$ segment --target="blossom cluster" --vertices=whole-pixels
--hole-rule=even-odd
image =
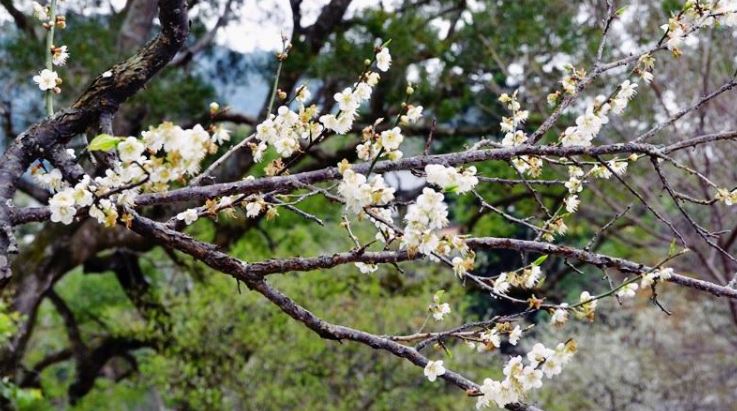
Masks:
[[[362,143],[356,146],[357,157],[362,160],[367,161],[374,161],[379,157],[383,155],[392,160],[397,160],[403,158],[403,153],[399,149],[404,139],[401,128],[396,126],[380,132],[380,133],[374,128],[384,120],[381,119],[373,125],[366,127],[362,130]],[[423,106],[405,105],[402,108],[404,113],[398,119],[401,124],[408,124],[417,122],[422,116]],[[411,95],[414,91],[412,87],[408,85],[407,90],[407,95]]]
[[[478,341],[466,340],[466,344],[470,349],[475,349],[479,352],[489,351],[493,351],[501,347],[502,340],[501,338],[505,333],[507,336],[507,340],[511,345],[516,346],[521,338],[523,333],[522,329],[518,324],[513,327],[511,323],[506,322],[498,324],[492,328],[481,332],[478,336]]]
[[[402,229],[394,227],[396,190],[387,184],[382,174],[371,174],[376,161],[383,156],[391,160],[402,159],[403,126],[420,121],[424,107],[404,102],[393,124],[383,124],[383,118],[364,128],[355,152],[361,161],[372,162],[366,174],[358,173],[345,159],[337,166],[341,177],[337,190],[348,213],[367,218],[377,228],[376,239],[388,245],[396,238],[400,238],[399,247],[412,255],[419,253],[434,261],[450,262],[456,275],[462,279],[474,269],[475,256],[462,236],[442,233],[449,225],[446,194],[467,194],[479,184],[474,166],[453,167],[436,164],[427,165],[424,170],[428,186],[407,208]],[[51,221],[71,224],[77,214],[86,209],[90,217],[109,227],[121,222],[130,223],[126,208],[135,206],[136,197],[142,192],[160,192],[197,174],[205,157],[231,138],[226,128],[214,126],[208,130],[199,125],[186,130],[169,122],[142,132],[141,137],[98,136],[90,145],[89,150],[114,151],[111,166],[103,176],[93,178],[87,175],[73,185],[65,181],[59,169],[34,173],[37,179],[54,193],[49,202]],[[392,58],[386,44],[376,48],[374,58],[354,83],[332,96],[336,112],[321,113],[316,105],[308,105],[311,95],[306,85],[299,86],[292,101],[287,101],[287,94],[279,90],[276,94],[283,103],[256,127],[253,142],[249,142],[254,161],[261,162],[269,146],[282,158],[291,157],[320,140],[329,132],[344,136],[352,130],[360,109],[370,98],[382,72],[389,70]],[[500,407],[523,400],[528,391],[542,387],[544,377],[551,378],[559,374],[575,352],[575,343],[568,341],[550,349],[538,343],[525,355],[510,358],[503,370],[504,380],[484,379],[477,402],[479,408],[494,404]],[[560,136],[561,146],[590,146],[612,114],[621,115],[637,91],[638,83],[625,79],[609,97],[599,96]],[[542,238],[549,241],[567,231],[561,210],[574,214],[580,206],[579,196],[588,177],[606,179],[626,173],[629,161],[638,159],[636,155],[626,159],[616,158],[590,167],[576,163],[568,167],[567,194],[562,207],[544,224]],[[681,44],[695,27],[713,24],[715,14],[726,14],[725,24],[736,25],[737,0],[705,3],[705,12],[692,7],[672,18],[666,26],[667,47],[677,54]],[[243,204],[248,218],[276,215],[270,195],[257,193],[247,196],[228,196],[210,200],[203,206],[180,211],[173,219],[189,226],[206,214],[211,214]],[[522,108],[516,92],[499,96],[499,101],[510,113],[501,119],[502,147],[514,147],[527,144],[529,138],[523,129],[531,114]],[[512,272],[505,272],[487,280],[493,295],[505,299],[513,288],[534,289],[543,281],[542,259]],[[470,347],[480,352],[493,351],[501,347],[504,337],[510,345],[518,345],[524,333],[521,325],[505,322],[461,338]],[[572,315],[593,321],[599,298],[584,290],[576,303],[544,306],[550,313],[550,324],[563,326]],[[638,289],[644,289],[671,277],[674,270],[662,268],[641,275],[639,283],[628,281],[609,293],[621,298],[634,297]],[[550,103],[557,104],[564,93],[574,97],[583,87],[584,71],[571,66],[561,82],[562,90],[547,96]],[[516,171],[535,177],[541,175],[544,164],[542,156],[522,155],[511,160]],[[64,26],[64,19],[55,17],[55,9],[34,2],[35,15],[47,29]],[[58,93],[61,80],[51,66],[33,78],[41,90]],[[441,322],[451,311],[451,305],[442,299],[443,291],[438,291],[427,308],[430,316]],[[647,84],[653,79],[654,58],[649,54],[641,55],[633,72]],[[428,361],[423,372],[431,382],[447,372],[442,361]],[[50,51],[52,65],[63,66],[70,55],[66,46],[52,47]],[[719,189],[717,197],[728,204],[737,203],[737,190]],[[363,274],[377,271],[377,264],[358,262],[354,264]],[[541,309],[543,301],[532,295],[528,301],[532,309]],[[411,85],[405,90],[408,97],[414,92]],[[219,105],[210,106],[211,113],[217,113]]]
[[[729,206],[737,204],[737,189],[731,190],[726,189],[722,188],[717,189],[716,199],[723,202]]]
[[[453,167],[447,167],[437,164],[430,164],[425,167],[426,178],[427,182],[441,188],[444,192],[448,192],[461,194],[471,191],[477,185],[479,180],[475,175],[477,170],[474,166],[465,167],[460,171]]]
[[[414,203],[409,205],[407,212],[404,218],[405,224],[400,246],[411,254],[419,252],[433,261],[439,261],[439,256],[448,257],[455,254],[452,260],[453,270],[459,277],[463,277],[467,272],[473,268],[475,256],[461,236],[441,233],[442,229],[448,225],[448,208],[444,200],[443,194],[429,187],[425,187]]]
[[[171,184],[185,179],[198,173],[201,162],[208,153],[214,153],[217,149],[217,141],[223,141],[222,130],[212,135],[199,124],[190,129],[185,129],[167,122],[142,132],[142,138],[130,137],[125,138],[101,135],[92,141],[89,147],[90,151],[114,149],[116,157],[110,168],[105,171],[105,175],[92,178],[86,174],[78,184],[72,186],[63,180],[60,171],[56,169],[44,174],[37,170],[34,174],[40,183],[56,193],[49,200],[52,221],[70,225],[74,217],[81,208],[89,207],[88,214],[102,224],[109,226],[115,225],[119,218],[119,208],[135,206],[135,197],[141,192],[158,192],[167,190]],[[189,212],[180,218],[190,224],[197,217]]]
[[[323,127],[320,123],[313,120],[317,112],[316,106],[307,107],[300,105],[298,112],[294,112],[287,106],[280,106],[277,111],[277,115],[270,115],[268,119],[256,126],[256,138],[260,142],[252,146],[253,157],[256,162],[260,162],[268,146],[272,146],[281,157],[288,157],[300,150],[300,141],[316,139],[322,133]]]
[[[433,295],[433,302],[429,305],[428,310],[432,315],[435,320],[440,321],[448,314],[451,312],[450,305],[446,302],[441,302],[442,295],[444,294],[444,290],[440,290]]]
[[[511,112],[511,117],[503,116],[500,125],[501,129],[505,134],[501,144],[505,147],[514,147],[528,143],[528,137],[524,131],[518,128],[522,126],[529,116],[529,110],[521,110],[521,105],[518,99],[516,90],[511,96],[506,93],[502,94],[498,100]],[[542,173],[543,160],[536,156],[523,155],[511,159],[512,164],[519,172],[529,174],[530,176],[537,177]]]
[[[338,187],[338,192],[345,200],[346,210],[357,214],[362,212],[364,208],[370,205],[385,205],[394,199],[394,195],[395,189],[386,185],[385,181],[381,175],[373,175],[367,179],[365,175],[356,172],[350,168],[346,168],[342,174],[343,177]]]
[[[32,5],[34,17],[41,22],[43,26],[48,32],[50,48],[46,51],[49,55],[47,61],[47,66],[31,79],[38,85],[40,90],[57,94],[61,92],[61,88],[62,80],[58,74],[53,68],[55,66],[61,66],[65,65],[69,56],[69,52],[66,45],[56,46],[53,43],[53,29],[56,28],[62,29],[66,28],[66,19],[62,16],[56,14],[56,2],[53,2],[49,5],[45,6],[34,1]]]
[[[665,44],[668,49],[677,57],[682,54],[681,47],[694,32],[700,28],[713,26],[718,22],[723,25],[729,27],[737,27],[737,1],[731,0],[708,0],[697,2],[690,1],[685,4],[682,12],[675,15],[669,19],[668,23],[662,25],[661,28],[665,33],[666,40]]]
[[[633,298],[638,290],[643,290],[652,286],[659,281],[665,281],[671,278],[673,274],[673,268],[660,268],[646,273],[641,276],[641,280],[639,285],[633,281],[627,281],[617,290],[616,295],[619,299]]]
[[[551,378],[561,373],[563,367],[570,361],[576,350],[575,343],[571,340],[565,343],[559,343],[553,350],[539,343],[535,344],[526,356],[526,363],[522,356],[515,356],[508,361],[503,370],[505,380],[499,381],[488,378],[484,380],[480,390],[482,395],[478,397],[476,407],[481,408],[489,407],[492,403],[503,409],[508,404],[516,403],[523,399],[530,390],[542,388],[543,382],[543,377]]]
[[[527,142],[527,137],[524,131],[517,129],[528,120],[529,114],[529,110],[521,110],[521,106],[517,98],[517,90],[511,96],[506,93],[502,94],[498,99],[511,113],[511,117],[503,117],[500,126],[505,135],[502,141],[502,146],[510,147],[520,145]]]
[[[299,105],[295,112],[287,105],[279,106],[276,115],[270,113],[266,120],[257,125],[255,137],[258,143],[249,143],[255,161],[260,163],[266,150],[270,145],[283,158],[289,157],[302,149],[302,143],[311,144],[318,140],[328,131],[341,135],[348,133],[352,128],[361,105],[370,99],[373,90],[380,78],[379,73],[367,69],[354,84],[337,93],[333,97],[338,109],[337,113],[319,115],[317,105],[305,106],[310,97],[309,89],[305,85],[299,86],[294,99]],[[381,133],[373,144],[369,142],[358,146],[357,150],[360,158],[366,160],[374,159],[381,151],[392,159],[401,158],[401,152],[397,150],[404,139],[398,126]],[[392,63],[388,47],[380,46],[375,56],[375,66],[380,71],[387,71]],[[410,106],[402,119],[410,122],[415,121],[421,116],[422,106],[414,107]]]
[[[617,92],[612,98],[608,99],[603,96],[597,96],[595,100],[595,104],[587,109],[585,113],[576,118],[576,126],[569,127],[561,134],[560,141],[563,146],[590,146],[592,141],[598,134],[604,124],[609,123],[608,115],[610,111],[615,114],[621,114],[631,98],[636,94],[637,83],[633,83],[626,79],[618,88]]]
[[[570,194],[564,200],[564,205],[567,212],[572,214],[577,211],[580,204],[580,200],[578,196],[583,190],[584,183],[587,177],[605,179],[609,179],[613,173],[621,176],[626,173],[628,165],[628,161],[635,161],[638,157],[634,154],[626,159],[612,159],[603,164],[597,164],[593,166],[586,172],[580,166],[568,166],[568,173],[569,177],[564,185]]]
[[[413,203],[408,208],[405,217],[406,224],[402,241],[402,247],[418,251],[422,254],[430,256],[439,248],[441,239],[438,231],[446,227],[448,223],[448,208],[444,200],[443,194],[438,192],[431,188],[426,187]]]
[[[543,278],[543,273],[539,264],[533,263],[526,267],[510,272],[503,272],[496,277],[493,282],[493,292],[498,295],[506,295],[512,287],[531,289],[535,288]]]

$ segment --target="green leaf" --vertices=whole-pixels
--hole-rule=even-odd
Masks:
[[[117,147],[118,143],[123,140],[122,138],[113,136],[108,134],[101,134],[97,136],[89,143],[88,148],[89,151],[109,151]]]
[[[628,7],[629,6],[623,6],[616,10],[615,14],[618,16],[621,16],[625,11]]]
[[[548,255],[543,255],[536,259],[532,264],[532,265],[539,266],[548,258]]]
[[[676,241],[674,238],[670,244],[668,255],[670,257],[674,256],[677,252],[676,247]]]

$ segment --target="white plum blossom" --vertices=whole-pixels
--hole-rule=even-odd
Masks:
[[[499,348],[501,345],[501,337],[496,329],[492,329],[483,332],[479,334],[479,338],[484,342],[486,346],[495,348]],[[480,349],[484,349],[484,346],[479,346]]]
[[[370,264],[361,262],[357,262],[353,264],[358,268],[360,272],[365,274],[369,274],[376,271],[379,267],[375,264]]]
[[[550,378],[551,377],[560,374],[562,371],[562,366],[561,362],[555,353],[547,357],[542,366],[542,370],[546,377]]]
[[[636,90],[638,86],[638,83],[633,83],[629,80],[625,80],[619,87],[619,90],[616,95],[612,98],[611,103],[611,111],[616,114],[621,114],[626,107],[630,99],[636,94]]]
[[[295,100],[301,103],[304,103],[311,98],[311,93],[309,89],[308,89],[306,85],[302,85],[298,90],[298,91],[295,97]]]
[[[258,163],[262,161],[263,157],[263,155],[268,147],[265,142],[262,141],[257,144],[253,144],[253,142],[250,146],[252,151],[252,155],[254,162]]]
[[[503,369],[503,374],[508,377],[516,378],[516,377],[520,376],[524,368],[522,357],[518,355],[509,359],[507,363]]]
[[[445,227],[448,223],[448,212],[443,195],[430,188],[426,187],[413,204],[409,206],[405,218],[406,224],[402,238],[401,247],[416,250],[425,255],[429,256],[437,249],[440,244],[440,239],[436,231]]]
[[[506,133],[503,139],[501,144],[506,147],[518,146],[526,143],[528,138],[524,132],[520,130],[515,131]]]
[[[493,290],[495,294],[503,295],[507,293],[511,287],[511,283],[508,280],[508,273],[501,273],[494,281],[493,286]]]
[[[477,170],[473,165],[460,172],[455,167],[447,167],[437,164],[429,164],[425,168],[428,183],[441,187],[444,191],[451,192],[455,192],[461,194],[472,190],[478,183],[478,179],[475,175]]]
[[[63,177],[60,170],[55,168],[49,172],[45,173],[35,173],[34,176],[35,178],[43,187],[53,191],[58,191],[65,186],[65,182],[63,181]]]
[[[576,124],[577,132],[581,134],[584,138],[590,141],[592,139],[596,136],[605,122],[602,117],[594,113],[593,109],[589,108],[586,113],[580,116],[576,120]]]
[[[531,176],[536,177],[540,175],[542,171],[543,164],[543,160],[541,158],[533,156],[521,155],[523,156],[516,157],[512,159],[512,164],[519,172],[527,174]]]
[[[574,194],[575,195],[570,195],[566,197],[564,201],[565,207],[567,212],[571,213],[575,213],[577,210],[580,203],[578,196]]]
[[[459,256],[457,256],[452,259],[451,264],[452,262],[454,272],[459,278],[463,278],[468,272],[467,264],[465,259]]]
[[[366,161],[372,160],[374,158],[378,155],[378,150],[376,145],[368,141],[358,145],[356,148],[357,155],[359,159]]]
[[[444,367],[443,360],[435,361],[429,360],[424,369],[424,374],[430,382],[434,382],[438,376],[442,376],[446,373],[446,369]]]
[[[523,284],[525,288],[534,288],[540,280],[542,278],[543,274],[542,270],[539,265],[533,264],[528,269],[524,270],[524,284]]]
[[[68,188],[57,193],[49,199],[49,208],[51,212],[50,220],[53,222],[59,222],[66,225],[71,224],[76,213],[74,193],[72,189]]]
[[[541,388],[543,384],[543,376],[551,377],[560,373],[562,368],[572,357],[574,348],[570,345],[561,343],[553,350],[549,349],[538,343],[534,345],[532,350],[527,353],[527,366],[523,362],[523,358],[519,356],[510,358],[503,369],[504,380],[498,381],[486,378],[480,388],[481,395],[477,398],[476,408],[482,408],[488,407],[493,404],[501,408],[524,399],[527,391]]]
[[[568,319],[568,310],[567,308],[568,304],[562,303],[558,308],[554,310],[551,316],[551,322],[553,325],[560,326],[564,325]]]
[[[447,213],[447,206],[444,202],[444,198],[442,194],[437,192],[430,188],[424,188],[422,194],[417,197],[415,204],[409,207],[405,220],[409,223],[413,223],[421,225],[431,230],[444,228],[448,224]]]
[[[519,379],[522,386],[523,390],[528,390],[540,388],[542,387],[542,383],[543,371],[528,366],[524,368]]]
[[[390,67],[392,60],[388,47],[382,47],[381,51],[376,54],[376,65],[379,70],[385,73]]]
[[[63,66],[66,62],[69,56],[68,47],[64,45],[65,46],[56,47],[53,51],[52,57],[52,61],[53,65],[59,66]]]
[[[107,227],[113,227],[116,223],[118,216],[117,208],[110,199],[101,199],[98,203],[91,206],[88,212],[89,216],[94,218],[101,224]]]
[[[193,223],[199,218],[198,213],[196,209],[188,209],[188,210],[181,212],[176,215],[176,219],[185,222],[185,224],[189,225]]]
[[[608,162],[607,163],[607,164],[615,174],[620,175],[620,176],[625,174],[628,166],[628,163],[625,161],[617,161],[613,160]]]
[[[520,339],[522,335],[522,330],[520,326],[516,325],[514,329],[510,332],[508,339],[509,343],[512,345],[517,345],[517,344]]]
[[[663,268],[644,274],[642,277],[640,285],[640,288],[643,289],[647,288],[654,284],[656,281],[663,280],[667,280],[671,278],[673,274],[673,268]]]
[[[134,162],[139,160],[145,149],[144,144],[140,142],[140,140],[134,137],[129,137],[124,140],[118,144],[117,148],[119,157],[122,162],[129,163]]]
[[[432,315],[434,319],[439,321],[443,319],[445,315],[449,314],[451,311],[450,305],[447,303],[441,303],[443,304],[438,304],[434,305],[431,309]]]
[[[368,181],[363,174],[357,173],[349,168],[344,171],[342,180],[338,188],[338,193],[345,199],[346,211],[357,214],[362,212],[363,208],[371,204],[383,205],[388,203],[393,200],[395,189],[387,186],[381,175],[373,175]]]
[[[212,139],[216,144],[221,145],[221,144],[230,140],[230,131],[224,127],[220,126],[217,126],[214,131],[212,135]]]
[[[607,167],[598,164],[591,168],[590,174],[594,177],[596,178],[609,179],[612,175],[612,174]]]
[[[639,287],[637,283],[632,282],[625,285],[619,290],[615,294],[620,298],[632,298],[636,295],[636,291],[637,291]]]
[[[407,111],[405,115],[401,116],[401,121],[404,123],[414,123],[418,121],[422,116],[423,106],[416,106],[410,105],[407,107]]]
[[[371,96],[372,92],[372,86],[364,82],[359,82],[356,86],[354,93],[356,99],[361,102],[369,100]]]
[[[321,116],[319,120],[323,125],[327,129],[331,130],[340,135],[345,134],[350,130],[353,123],[353,115],[349,113],[343,113],[336,117],[335,115],[329,114]]]
[[[366,76],[366,81],[365,81],[369,86],[374,87],[377,85],[380,78],[380,74],[375,72],[369,72]]]
[[[562,134],[560,140],[564,147],[575,146],[591,146],[591,139],[578,131],[577,127],[568,127]]]
[[[648,71],[642,71],[641,76],[642,80],[647,84],[650,84],[654,78],[654,76],[652,72]]]
[[[89,190],[90,178],[89,176],[85,175],[81,181],[75,185],[72,191],[72,195],[76,206],[81,207],[85,207],[90,205],[94,202],[94,197],[91,191]]]
[[[496,400],[499,396],[501,389],[501,383],[498,382],[489,378],[485,378],[480,389],[482,395],[477,398],[477,402],[476,407],[478,409],[488,407],[492,401],[496,403]]]
[[[584,291],[580,294],[579,301],[582,305],[581,308],[585,316],[592,320],[593,320],[594,313],[596,309],[598,301],[593,299],[593,297],[588,291]]]
[[[353,91],[350,87],[345,89],[341,92],[337,93],[334,96],[335,101],[339,104],[340,111],[353,113],[358,107],[360,103],[356,95],[354,95]]]
[[[44,91],[53,90],[56,88],[58,83],[60,79],[57,73],[51,70],[47,69],[43,69],[39,74],[33,77],[33,81],[37,83],[40,90]]]
[[[585,174],[582,168],[581,168],[577,166],[569,166],[568,169],[568,173],[570,177],[574,177],[579,178],[584,176]]]
[[[256,199],[247,203],[245,207],[246,209],[246,216],[249,218],[254,218],[256,217],[261,213],[262,209],[262,202],[260,199]]]
[[[564,184],[566,188],[567,188],[570,194],[574,194],[579,193],[581,192],[583,188],[581,180],[575,177],[570,177],[568,181]]]
[[[391,129],[383,131],[380,136],[380,142],[382,147],[387,151],[392,151],[398,149],[402,142],[404,138],[399,127],[395,127]]]
[[[535,343],[531,351],[527,353],[527,358],[530,363],[531,367],[537,367],[541,363],[554,354],[554,351],[547,348],[541,343]]]

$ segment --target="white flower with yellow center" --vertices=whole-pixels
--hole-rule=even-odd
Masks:
[[[57,84],[60,79],[57,73],[48,69],[43,69],[39,74],[33,77],[33,81],[37,83],[40,90],[44,91],[53,90],[57,87]]]
[[[434,382],[437,378],[437,377],[445,374],[446,370],[443,365],[443,360],[437,361],[428,361],[424,369],[424,374],[428,379],[429,381]]]
[[[395,127],[393,128],[382,132],[380,136],[380,142],[383,148],[387,151],[392,151],[398,149],[402,142],[404,138],[399,127]]]
[[[188,209],[188,210],[178,213],[176,217],[177,219],[178,220],[183,221],[186,223],[185,224],[189,225],[193,223],[199,218],[198,213],[196,209]]]
[[[139,160],[145,149],[144,143],[139,142],[141,141],[134,137],[128,137],[123,141],[118,144],[117,148],[120,160],[125,163],[131,163]]]
[[[390,67],[392,60],[388,47],[383,47],[380,52],[376,54],[376,64],[377,68],[383,72],[386,72]]]

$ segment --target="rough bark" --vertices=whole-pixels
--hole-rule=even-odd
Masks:
[[[17,253],[17,245],[14,238],[10,221],[12,202],[18,181],[26,170],[35,159],[44,157],[58,145],[63,145],[76,135],[84,132],[87,127],[98,121],[102,113],[114,113],[121,104],[143,87],[146,82],[165,66],[174,56],[186,39],[188,32],[187,6],[185,0],[159,0],[159,15],[162,26],[161,33],[130,58],[97,77],[72,106],[32,126],[20,135],[8,148],[0,160],[0,279],[7,279],[11,274],[9,254]]]

